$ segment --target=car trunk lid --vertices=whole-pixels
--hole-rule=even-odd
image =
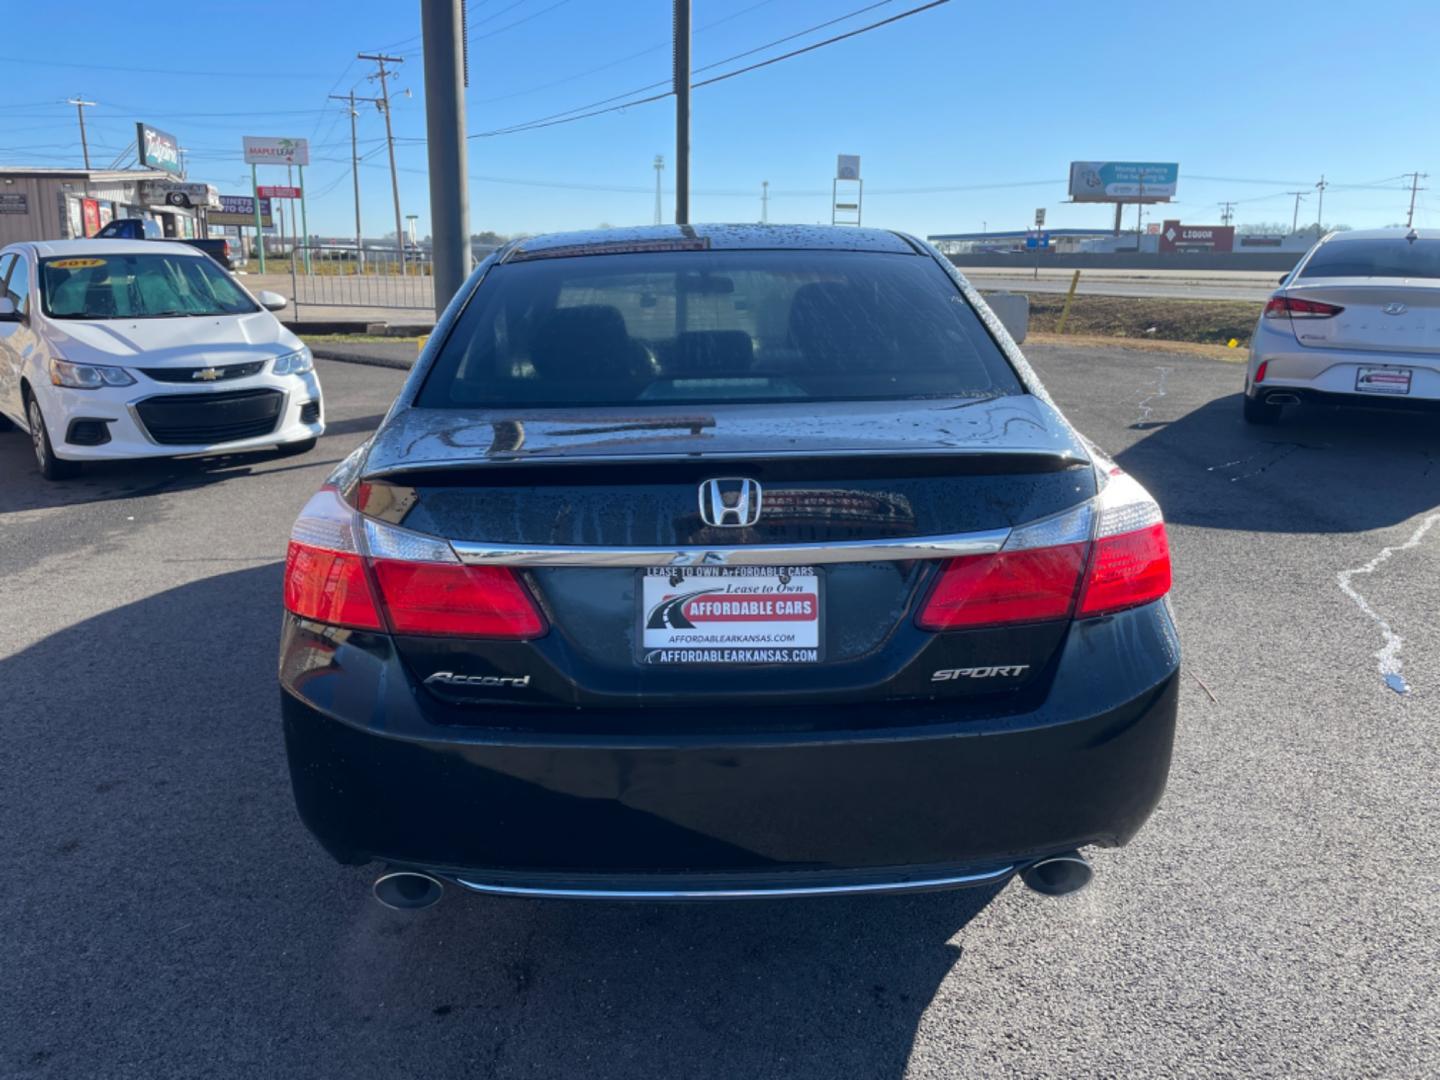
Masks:
[[[1349,349],[1402,353],[1430,358],[1426,366],[1434,366],[1434,358],[1440,357],[1440,279],[1349,277],[1301,279],[1276,295],[1341,308],[1337,314],[1324,317],[1291,317],[1291,324],[1298,343],[1310,349]]]
[[[401,415],[383,430],[351,499],[366,516],[447,540],[472,565],[512,565],[544,613],[549,632],[526,642],[399,634],[396,645],[425,697],[454,723],[496,723],[501,705],[532,715],[578,706],[624,709],[870,701],[928,698],[996,703],[1039,692],[1068,620],[938,633],[918,628],[914,615],[937,575],[941,556],[996,550],[1014,526],[1063,513],[1094,497],[1096,484],[1085,448],[1049,405],[1031,396],[976,401],[836,406],[653,410],[663,415],[613,415],[616,410],[588,410],[568,416],[457,416],[439,433],[432,414],[411,427]],[[702,485],[714,479],[755,484],[761,512],[753,524],[716,524],[702,504]]]

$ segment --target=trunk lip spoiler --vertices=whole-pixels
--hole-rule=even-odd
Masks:
[[[359,478],[367,480],[399,477],[407,474],[454,470],[463,468],[532,467],[541,468],[558,464],[607,465],[714,462],[718,463],[755,462],[758,455],[753,451],[702,451],[673,454],[638,453],[634,454],[585,454],[557,450],[530,454],[489,454],[481,458],[440,458],[393,462],[366,469]],[[970,459],[1017,457],[1047,460],[1054,463],[1055,471],[1093,464],[1088,456],[1065,449],[1042,447],[1000,447],[973,449],[888,447],[884,448],[839,448],[818,450],[772,451],[759,456],[761,461],[772,459],[885,458],[944,457]]]
[[[618,546],[512,545],[453,540],[449,543],[463,564],[488,566],[623,568],[707,566],[784,566],[942,559],[999,553],[1012,531],[1007,528],[919,537],[814,543],[663,547]]]

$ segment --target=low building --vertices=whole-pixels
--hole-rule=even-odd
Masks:
[[[93,235],[115,218],[145,218],[157,221],[166,237],[192,238],[205,236],[205,211],[211,205],[219,207],[218,194],[208,185],[180,182],[161,170],[119,170],[0,166],[0,246],[21,241],[72,239]]]

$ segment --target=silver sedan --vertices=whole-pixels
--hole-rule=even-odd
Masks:
[[[1440,230],[1389,228],[1335,233],[1325,236],[1310,250],[1269,299],[1253,335],[1245,385],[1244,416],[1250,423],[1277,424],[1286,406],[1307,402],[1347,405],[1440,408]]]

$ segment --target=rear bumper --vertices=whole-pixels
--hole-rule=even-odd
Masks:
[[[1159,604],[1073,627],[1047,705],[1032,713],[910,728],[726,738],[540,736],[416,725],[411,691],[383,674],[402,670],[374,652],[385,640],[371,636],[366,658],[351,656],[344,692],[309,701],[303,676],[281,693],[285,734],[297,804],[303,821],[332,855],[344,862],[381,861],[431,872],[477,891],[522,895],[673,897],[812,894],[940,888],[997,882],[1038,857],[1085,845],[1124,845],[1150,816],[1165,787],[1175,726],[1179,654],[1168,610]],[[289,627],[286,650],[294,650],[308,630]],[[374,676],[373,696],[351,692]]]
[[[1306,386],[1274,383],[1267,379],[1265,385],[1251,386],[1247,391],[1248,396],[1257,400],[1279,404],[1306,404],[1348,408],[1361,408],[1394,411],[1432,413],[1440,412],[1440,397],[1429,397],[1417,395],[1390,395],[1360,392],[1344,392],[1317,390]]]

